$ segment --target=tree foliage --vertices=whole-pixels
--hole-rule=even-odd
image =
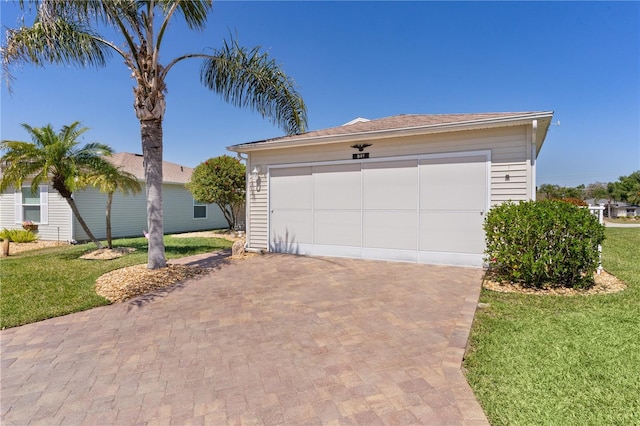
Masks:
[[[212,9],[212,0],[150,0],[146,1],[128,0],[43,0],[34,2],[37,13],[32,25],[7,30],[6,42],[2,49],[3,72],[9,83],[11,79],[11,66],[56,64],[103,67],[114,53],[124,62],[134,80],[134,111],[140,122],[142,149],[144,158],[149,236],[148,269],[156,269],[166,266],[163,236],[162,185],[163,118],[166,108],[167,74],[180,61],[194,58],[202,60],[200,79],[204,86],[235,106],[248,107],[282,128],[289,134],[304,132],[307,123],[306,108],[293,80],[286,75],[279,65],[258,47],[247,49],[239,45],[236,40],[224,41],[221,48],[182,54],[161,64],[161,47],[166,44],[165,36],[169,34],[172,20],[182,18],[190,30],[202,30]],[[106,37],[97,30],[105,30]],[[24,9],[26,2],[19,2]]]
[[[537,191],[539,195],[538,198],[541,199],[562,199],[569,198],[582,199],[584,196],[585,185],[580,185],[576,187],[566,187],[558,185],[550,184],[543,184],[539,186]]]
[[[607,184],[602,182],[595,182],[587,185],[585,189],[584,195],[585,199],[594,199],[594,203],[598,204],[602,200],[606,200],[609,194],[607,190]]]
[[[640,205],[640,170],[634,172],[627,176],[621,176],[618,181],[608,184],[608,190],[614,200],[625,202],[635,205]]]
[[[195,168],[190,181],[186,185],[196,201],[204,203],[215,203],[220,207],[231,230],[236,227],[239,213],[244,205],[246,189],[246,167],[237,159],[227,155],[212,158],[200,164]]]
[[[56,133],[51,125],[38,128],[23,124],[23,128],[31,135],[32,142],[3,140],[0,145],[0,150],[5,152],[0,161],[6,165],[0,183],[0,192],[4,192],[10,185],[20,189],[25,180],[30,180],[32,191],[36,192],[38,186],[44,183],[51,183],[53,187],[68,203],[81,226],[89,238],[101,249],[101,244],[94,236],[81,216],[72,197],[73,192],[79,188],[83,176],[106,168],[109,164],[104,160],[103,155],[111,155],[112,149],[107,145],[95,142],[79,147],[79,138],[89,129],[76,122],[64,127]]]

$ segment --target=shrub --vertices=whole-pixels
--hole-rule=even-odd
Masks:
[[[531,287],[560,286],[577,288],[590,286],[593,282],[593,274],[599,264],[599,252],[598,247],[604,239],[604,227],[588,210],[563,201],[553,200],[543,200],[516,203],[509,202],[492,208],[485,219],[484,228],[486,235],[486,259],[499,281],[507,280]]]
[[[0,233],[0,240],[8,240],[12,242],[19,243],[33,242],[37,239],[36,235],[30,230],[16,229],[8,229],[4,228]]]
[[[584,200],[577,198],[554,198],[553,200],[561,201],[572,204],[576,206],[588,206],[588,202],[587,204]]]

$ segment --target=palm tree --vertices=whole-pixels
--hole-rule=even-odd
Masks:
[[[136,177],[136,176],[121,169],[121,167],[117,167],[109,163],[102,169],[94,172],[84,177],[81,183],[96,187],[102,192],[107,194],[106,216],[106,228],[107,248],[112,249],[111,212],[113,198],[113,194],[118,190],[125,195],[132,193],[136,193],[141,191],[141,186]]]
[[[205,87],[221,95],[225,101],[241,107],[248,107],[280,126],[289,134],[303,132],[306,125],[306,107],[293,82],[269,56],[258,48],[248,49],[240,46],[233,38],[211,53],[188,53],[174,58],[164,65],[159,62],[161,48],[171,20],[175,17],[182,17],[190,29],[199,30],[205,27],[207,17],[212,9],[212,0],[150,0],[146,1],[126,0],[78,0],[58,1],[35,1],[37,12],[34,25],[7,30],[6,45],[2,48],[3,66],[6,78],[10,81],[9,65],[33,64],[39,66],[49,63],[88,66],[104,66],[109,56],[114,53],[122,58],[135,81],[134,94],[134,109],[140,124],[147,193],[147,211],[149,235],[148,268],[154,269],[166,266],[163,237],[162,182],[163,118],[165,111],[166,77],[175,65],[183,60],[197,58],[202,60],[200,79]],[[119,42],[111,41],[97,33],[97,29],[106,27],[123,38]]]
[[[4,140],[0,143],[0,147],[5,153],[0,159],[5,166],[0,184],[0,193],[5,191],[10,185],[20,189],[24,180],[31,179],[31,188],[33,192],[37,191],[38,186],[44,182],[50,182],[55,190],[66,200],[85,233],[98,248],[102,248],[101,244],[94,236],[81,216],[72,195],[74,190],[78,189],[79,181],[84,174],[105,168],[107,163],[101,155],[111,155],[112,150],[109,146],[99,143],[89,143],[78,149],[78,138],[89,129],[85,127],[81,128],[77,121],[67,126],[63,126],[59,133],[55,132],[51,125],[38,128],[32,127],[26,124],[21,124],[32,137],[32,142],[28,142]]]

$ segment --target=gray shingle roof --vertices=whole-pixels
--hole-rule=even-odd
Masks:
[[[524,119],[533,118],[541,115],[551,117],[553,111],[537,112],[504,112],[482,113],[440,114],[404,114],[366,121],[358,120],[352,120],[354,123],[298,134],[234,145],[227,148],[233,151],[241,151],[240,147],[249,147],[253,145],[266,145],[300,141],[321,138],[329,138],[333,136],[343,136],[365,134],[372,132],[443,127],[449,125],[462,124],[479,125],[520,118]]]
[[[123,152],[114,154],[110,157],[104,157],[117,167],[122,167],[123,170],[132,174],[142,181],[145,181],[143,162],[143,156],[140,154],[126,153]],[[189,180],[194,169],[169,162],[163,161],[163,181],[166,183],[174,183],[183,184],[189,181]]]

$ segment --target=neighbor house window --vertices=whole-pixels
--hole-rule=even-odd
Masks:
[[[40,185],[34,192],[30,186],[26,186],[22,187],[20,192],[16,192],[16,223],[21,223],[24,221],[30,221],[39,224],[48,224],[48,194],[47,185]]]
[[[200,203],[195,200],[194,199],[193,208],[193,218],[196,219],[206,219],[207,217],[207,204],[205,203]]]

